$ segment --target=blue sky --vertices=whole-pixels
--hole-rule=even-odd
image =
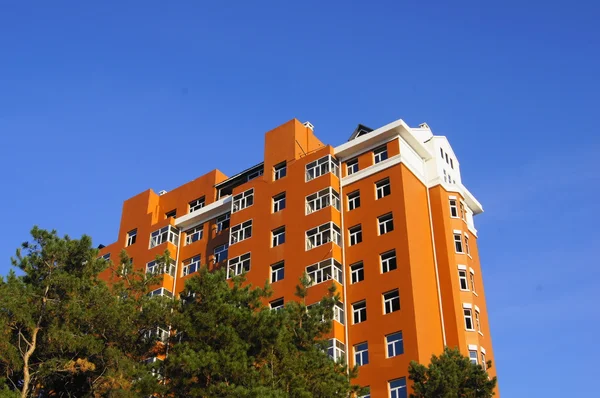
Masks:
[[[262,133],[294,117],[312,121],[321,140],[334,145],[344,142],[358,122],[375,128],[401,117],[413,126],[426,121],[437,135],[447,135],[460,160],[464,182],[487,210],[476,221],[501,391],[503,397],[537,397],[590,396],[599,349],[597,334],[600,324],[598,200],[598,156],[600,141],[593,118],[600,106],[599,5],[590,1],[507,1],[499,2],[334,1],[268,2],[131,1],[79,2],[4,2],[0,7],[0,178],[3,190],[0,205],[6,211],[0,235],[0,275],[9,271],[9,258],[34,223],[75,237],[87,232],[98,243],[110,243],[116,239],[122,201],[146,189],[171,189],[217,167],[229,175],[262,160]],[[569,376],[577,371],[577,382]]]

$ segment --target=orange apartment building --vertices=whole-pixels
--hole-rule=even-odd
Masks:
[[[229,178],[216,169],[169,192],[148,190],[125,201],[117,241],[101,249],[101,256],[117,258],[122,248],[127,251],[137,269],[164,274],[163,285],[152,293],[176,297],[201,264],[227,268],[228,278],[245,272],[248,283],[259,286],[270,280],[274,294],[269,306],[276,308],[295,298],[294,292],[300,276],[306,272],[311,280],[308,302],[318,302],[333,282],[342,298],[335,310],[329,353],[334,358],[342,358],[352,365],[360,365],[357,383],[370,387],[370,398],[407,397],[409,386],[407,370],[411,359],[427,364],[432,354],[440,354],[444,346],[457,347],[474,362],[483,363],[493,355],[473,216],[482,212],[482,206],[462,183],[459,163],[446,137],[433,135],[426,123],[412,129],[401,119],[375,130],[359,125],[348,141],[336,147],[324,144],[313,134],[313,125],[293,119],[265,134],[264,161]],[[173,259],[170,265],[155,264],[154,258],[168,249]]]

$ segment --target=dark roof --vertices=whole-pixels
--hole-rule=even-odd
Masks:
[[[373,129],[368,127],[361,124],[358,124],[358,125],[350,137],[348,141],[350,141],[361,136],[369,133],[373,131]]]

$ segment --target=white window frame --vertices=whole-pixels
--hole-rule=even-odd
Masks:
[[[247,175],[247,181],[250,181],[263,175],[264,173],[264,169],[262,168],[258,170]]]
[[[376,193],[376,200],[379,200],[387,196],[391,195],[391,183],[389,177],[376,182],[375,181]]]
[[[351,273],[351,284],[354,284],[364,280],[365,275],[364,274],[364,263],[361,261],[350,265]],[[362,279],[361,277],[360,279],[361,275],[362,273]]]
[[[476,295],[477,295],[475,285],[475,273],[473,269],[471,267],[470,269],[469,276],[471,288],[471,291]]]
[[[461,291],[469,291],[469,285],[467,275],[467,271],[462,269],[460,269],[458,270],[459,276],[459,286]],[[463,284],[464,282],[464,286],[463,288]]]
[[[465,253],[469,256],[471,256],[469,242],[469,235],[466,233],[464,233],[464,245]]]
[[[285,226],[281,226],[271,231],[271,241],[272,247],[275,247],[285,243],[285,236],[286,230]]]
[[[464,320],[465,324],[465,330],[470,331],[475,331],[474,326],[473,312],[472,308],[468,307],[463,307]],[[470,322],[471,327],[470,329],[468,325]]]
[[[352,304],[352,323],[355,324],[361,323],[366,321],[367,319],[367,315],[366,300],[362,300]]]
[[[174,259],[169,259],[169,265],[159,262],[155,260],[151,261],[146,264],[146,274],[158,275],[161,274],[168,274],[174,277],[175,273],[176,263]]]
[[[132,245],[135,244],[135,243],[137,239],[137,228],[132,230],[127,233],[126,246],[127,247]]]
[[[160,327],[152,327],[154,328],[148,330],[144,333],[144,337],[149,340],[156,338],[157,339],[164,343],[168,340],[169,335],[169,331]]]
[[[249,272],[251,267],[251,252],[246,253],[228,260],[227,273],[227,279],[240,275],[245,272]]]
[[[390,358],[404,354],[403,336],[402,331],[398,331],[385,336],[386,344],[386,358]]]
[[[359,207],[360,207],[360,192],[361,191],[357,190],[347,194],[347,201],[348,211],[351,211]]]
[[[384,315],[399,311],[401,309],[400,302],[399,289],[395,289],[390,291],[389,291],[382,294],[384,311]],[[394,305],[397,301],[397,309],[394,309]]]
[[[226,213],[217,217],[215,223],[217,228],[216,232],[218,233],[221,232],[226,229],[229,228],[230,224],[230,213]]]
[[[163,287],[164,288],[159,288],[152,291],[148,293],[149,298],[150,297],[159,296],[163,296],[171,298],[173,298],[173,293],[167,289]]]
[[[278,180],[286,176],[287,174],[287,165],[286,161],[280,163],[275,165],[273,168],[273,175],[274,181]]]
[[[222,245],[216,246],[213,251],[213,253],[214,263],[218,263],[227,260],[228,252],[228,247],[227,243]],[[223,254],[224,252],[224,258],[221,258]]]
[[[109,253],[107,253],[103,255],[98,258],[105,260],[106,261],[110,261],[111,254]]]
[[[342,302],[336,301],[336,302],[333,307],[333,320],[336,321],[341,324],[344,325],[344,307]]]
[[[328,340],[328,344],[327,353],[330,358],[337,362],[339,360],[345,361],[345,345],[340,341],[334,338]]]
[[[353,226],[348,229],[349,242],[349,246],[353,246],[357,244],[362,242],[362,230],[361,223],[357,225]]]
[[[388,159],[388,153],[387,144],[384,144],[384,145],[377,148],[373,150],[373,156],[374,164],[377,164],[384,161]]]
[[[359,171],[359,165],[358,158],[354,158],[349,160],[346,162],[346,175],[348,176],[354,174]]]
[[[451,197],[450,199],[449,197],[450,214],[451,218],[459,218],[458,207],[457,203],[457,199],[453,197]]]
[[[332,172],[335,176],[339,176],[339,168],[338,161],[330,155],[325,156],[307,164],[305,168],[305,181],[308,182],[328,173]]]
[[[369,364],[368,342],[364,341],[366,342],[359,343],[355,345],[354,345],[353,349],[354,353],[354,361],[356,366],[363,366]]]
[[[478,363],[478,354],[477,350],[473,350],[469,349],[469,358],[471,363],[477,365]]]
[[[273,196],[272,200],[273,206],[273,213],[276,213],[285,209],[286,207],[286,192],[282,192],[278,194],[274,196]]]
[[[306,267],[306,272],[308,277],[310,281],[310,286],[325,282],[333,279],[337,281],[343,285],[343,267],[337,260],[330,258],[320,262],[310,265]]]
[[[454,243],[455,253],[460,254],[464,254],[464,249],[462,239],[462,233],[460,232],[455,231],[453,234],[454,238]]]
[[[285,265],[284,261],[280,261],[270,266],[270,283],[274,283],[284,279],[285,275]],[[279,277],[280,275],[280,271],[281,273],[281,277]]]
[[[283,297],[273,300],[269,303],[270,309],[275,311],[279,311],[284,309],[285,302]]]
[[[400,398],[407,395],[407,390],[406,379],[407,378],[404,377],[400,378],[388,381],[388,386],[390,393],[390,398]],[[399,385],[394,386],[392,385],[397,382],[399,383]]]
[[[331,187],[323,189],[306,197],[306,215],[311,214],[329,206],[333,206],[335,208],[340,212],[340,195]]]
[[[201,197],[196,199],[188,203],[188,213],[191,213],[196,211],[199,210],[205,206],[205,195]]]
[[[178,229],[170,225],[164,227],[151,233],[150,239],[150,243],[149,247],[152,248],[157,246],[166,242],[170,242],[176,246],[178,246],[179,237],[179,233]]]
[[[182,261],[182,277],[186,276],[198,271],[200,269],[201,261],[201,255],[197,255]]]
[[[231,212],[232,214],[242,210],[249,207],[253,205],[254,201],[254,189],[252,188],[245,191],[234,196],[232,200],[232,205]]]
[[[340,246],[341,242],[341,233],[340,229],[336,224],[332,222],[328,222],[317,227],[311,229],[305,232],[306,248],[307,251],[325,244],[332,242]]]
[[[381,273],[385,273],[390,272],[397,269],[398,265],[397,264],[397,258],[395,249],[391,250],[380,254]]]
[[[202,224],[185,231],[185,245],[188,245],[193,243],[203,238],[204,224]]]
[[[245,221],[230,228],[230,232],[229,247],[239,242],[243,241],[252,237],[252,219]]]
[[[379,235],[383,235],[393,231],[394,230],[393,217],[393,213],[388,213],[378,217],[378,229]]]
[[[480,313],[476,305],[475,308],[474,316],[475,324],[475,329],[478,333],[482,333],[481,330],[481,326]]]
[[[482,366],[483,370],[487,370],[486,355],[487,354],[483,351],[483,347],[481,350],[481,355],[480,353],[481,359],[481,363],[480,365]]]

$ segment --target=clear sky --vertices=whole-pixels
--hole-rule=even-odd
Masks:
[[[0,235],[0,274],[8,273],[10,256],[34,224],[76,237],[86,232],[99,244],[115,241],[123,200],[149,188],[170,190],[216,167],[230,175],[262,160],[263,133],[294,117],[314,123],[318,137],[334,146],[344,142],[359,122],[375,128],[402,117],[411,126],[426,121],[437,135],[447,135],[461,163],[463,181],[487,211],[476,219],[500,387],[503,397],[536,397],[595,396],[596,360],[600,355],[599,333],[600,275],[598,214],[600,138],[593,117],[600,110],[600,7],[597,2],[571,1],[313,1],[144,1],[0,2],[0,207],[6,212]]]

